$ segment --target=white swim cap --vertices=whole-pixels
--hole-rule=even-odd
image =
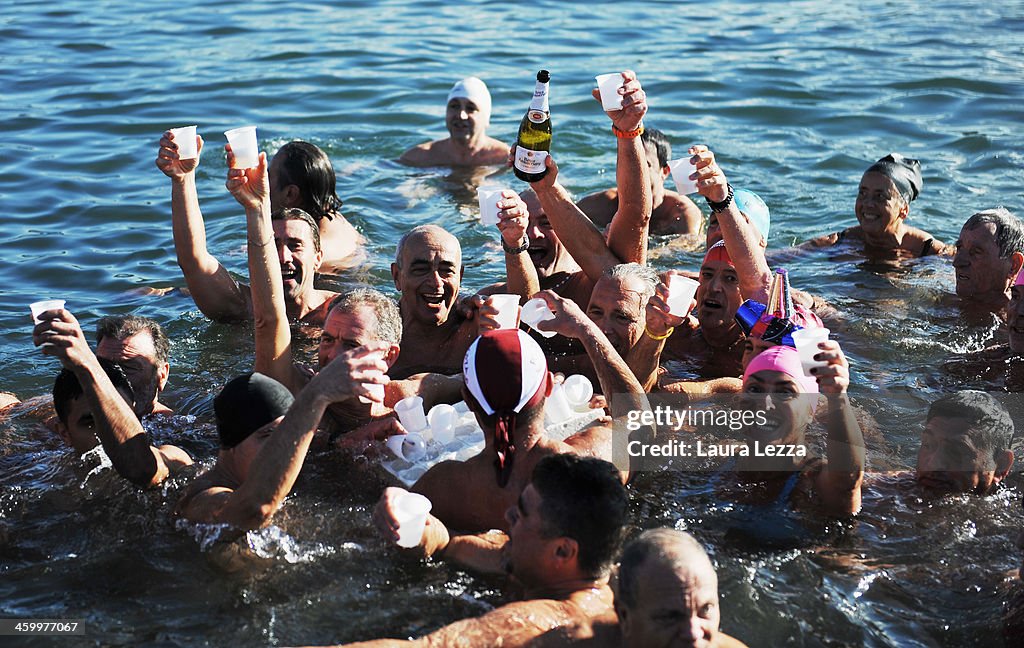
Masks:
[[[450,101],[454,98],[464,98],[474,102],[482,115],[485,126],[489,124],[491,113],[491,97],[486,85],[480,78],[470,76],[463,79],[455,83],[449,93],[446,103]]]

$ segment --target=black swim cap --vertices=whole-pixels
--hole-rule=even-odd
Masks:
[[[252,373],[239,376],[230,381],[214,399],[214,409],[221,448],[228,449],[235,447],[254,432],[270,422],[285,414],[293,402],[293,397],[287,388],[277,381],[260,373]]]
[[[895,185],[900,194],[906,199],[908,203],[917,198],[920,193],[923,182],[919,160],[907,158],[898,153],[892,153],[877,161],[864,173],[873,172],[880,173],[888,177]]]

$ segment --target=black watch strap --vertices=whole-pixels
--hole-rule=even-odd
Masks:
[[[734,194],[731,184],[727,184],[728,192],[725,200],[718,202],[713,201],[709,199],[705,199],[712,212],[721,212],[728,208],[729,205],[733,202]]]
[[[505,253],[512,255],[520,254],[528,250],[529,246],[529,238],[524,236],[523,240],[520,246],[513,248],[508,246],[502,237],[501,241],[501,245]]]

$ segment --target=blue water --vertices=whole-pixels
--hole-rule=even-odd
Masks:
[[[970,213],[1001,204],[1022,213],[1024,134],[1020,126],[1024,83],[1024,2],[732,2],[530,3],[352,2],[325,7],[276,3],[148,3],[70,1],[9,3],[0,14],[0,194],[5,212],[0,277],[0,388],[27,397],[48,392],[57,364],[31,347],[27,304],[41,297],[62,297],[88,330],[103,313],[137,312],[161,320],[175,342],[168,399],[178,411],[208,420],[211,395],[232,375],[250,366],[252,347],[246,330],[207,323],[187,296],[143,296],[138,289],[184,286],[174,257],[169,216],[169,182],[153,164],[162,131],[195,122],[207,143],[197,178],[212,253],[244,277],[243,215],[224,187],[223,130],[253,122],[268,153],[293,137],[313,141],[332,156],[345,213],[370,241],[371,265],[357,280],[391,290],[387,268],[400,232],[415,224],[437,221],[458,234],[465,249],[467,290],[491,283],[504,271],[495,233],[476,225],[471,179],[443,170],[412,170],[393,162],[408,146],[443,135],[443,101],[453,80],[472,73],[488,81],[495,106],[490,135],[511,141],[539,67],[550,69],[556,157],[564,184],[579,195],[614,184],[614,143],[606,119],[589,95],[595,74],[627,68],[636,70],[650,98],[649,124],[666,132],[678,152],[696,141],[711,145],[732,182],[760,193],[774,213],[770,245],[775,249],[852,224],[855,186],[866,165],[892,150],[921,159],[926,183],[909,222],[950,243]],[[398,571],[371,540],[367,509],[377,493],[367,486],[351,501],[320,493],[348,522],[323,524],[337,532],[327,540],[316,523],[295,522],[288,530],[303,543],[327,543],[331,551],[295,566],[278,557],[277,574],[232,580],[207,571],[196,544],[165,520],[168,496],[137,496],[61,453],[50,440],[16,426],[0,430],[5,475],[0,476],[0,616],[92,616],[92,644],[124,645],[322,642],[421,632],[483,608],[475,599],[496,600],[491,585],[437,568]],[[742,552],[723,553],[724,627],[756,645],[763,627],[780,643],[965,645],[998,642],[999,572],[1013,566],[1012,529],[1021,525],[1018,501],[990,501],[968,515],[998,527],[969,584],[986,592],[974,606],[914,598],[949,584],[929,557],[920,588],[823,599],[808,582],[844,583],[842,572],[803,554],[752,560]],[[839,307],[846,322],[839,335],[852,361],[857,394],[888,387],[934,391],[945,382],[935,367],[945,358],[999,340],[995,322],[966,322],[940,302],[953,285],[948,262],[929,258],[891,274],[854,262],[835,264],[822,252],[791,268],[794,285],[821,294]],[[682,485],[658,495],[640,490],[645,526],[697,517]],[[120,588],[95,575],[137,569],[143,563],[172,585]],[[156,558],[129,553],[122,568],[101,542],[147,543],[155,536]],[[70,516],[99,526],[96,540],[57,541]],[[140,531],[105,522],[108,497],[139,522]],[[658,267],[695,267],[697,255],[684,253],[658,259]],[[365,569],[350,564],[348,542],[365,545]],[[398,620],[396,610],[409,604],[426,611],[421,619]],[[224,586],[201,597],[199,584],[224,580]],[[874,550],[905,555],[879,539]]]

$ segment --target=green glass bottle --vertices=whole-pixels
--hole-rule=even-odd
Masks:
[[[552,132],[548,101],[549,75],[548,70],[540,70],[537,74],[537,81],[532,101],[528,110],[521,123],[517,139],[514,165],[513,169],[516,177],[527,182],[536,182],[547,174],[546,159],[550,150]]]

